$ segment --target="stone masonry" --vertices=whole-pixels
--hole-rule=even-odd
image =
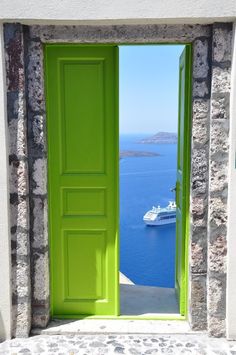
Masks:
[[[49,304],[49,265],[48,242],[47,190],[47,165],[46,154],[47,150],[46,133],[45,101],[44,90],[44,79],[43,81],[44,72],[43,68],[42,43],[29,40],[28,28],[25,27],[26,49],[26,71],[28,110],[28,140],[29,162],[29,177],[30,205],[30,230],[31,252],[31,268],[32,276],[31,280],[32,292],[32,326],[38,326],[45,327],[49,320],[50,307]]]
[[[27,126],[26,100],[25,89],[24,60],[24,39],[22,25],[6,25],[4,35],[6,59],[6,65],[8,122],[9,132],[9,148],[10,208],[11,240],[12,274],[12,306],[13,312],[12,316],[13,336],[20,337],[27,336],[31,328],[31,287],[29,225],[29,195],[28,172]]]
[[[213,26],[168,25],[82,26],[24,26],[17,24],[5,24],[5,37],[8,91],[8,118],[10,141],[11,194],[12,224],[12,270],[17,269],[17,277],[13,278],[13,304],[15,308],[13,319],[16,324],[14,335],[28,336],[32,321],[32,327],[46,327],[50,317],[49,253],[47,195],[47,159],[46,120],[43,61],[43,44],[60,42],[77,43],[192,43],[193,53],[191,141],[190,211],[189,270],[189,312],[188,317],[192,328],[198,330],[208,330],[210,335],[220,336],[225,334],[225,287],[226,265],[226,222],[228,145],[229,105],[229,82],[231,47],[231,25],[217,24]]]
[[[210,335],[217,336],[225,336],[226,298],[226,277],[227,239],[227,206],[228,184],[227,172],[229,155],[229,107],[230,87],[232,24],[214,24],[213,29],[212,56],[211,106],[210,121],[209,182],[209,199],[208,204],[209,208],[208,231],[208,272],[207,276],[208,286],[208,300],[207,304],[208,320],[208,331]]]
[[[190,264],[189,283],[190,281],[189,294],[189,316],[192,329],[203,330],[207,329],[207,288],[206,284],[207,276],[207,219],[208,215],[207,211],[208,193],[208,177],[209,161],[208,157],[209,145],[210,84],[209,78],[211,70],[211,35],[204,37],[196,38],[193,43],[193,64],[192,87],[192,128],[191,161],[191,176],[190,199],[190,251],[189,249]]]

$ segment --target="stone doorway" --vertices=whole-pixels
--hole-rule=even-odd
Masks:
[[[50,315],[49,258],[47,200],[47,160],[46,117],[44,83],[43,43],[67,42],[74,43],[193,43],[192,121],[192,132],[190,208],[189,283],[189,321],[192,329],[207,330],[209,334],[216,336],[225,336],[226,289],[227,186],[229,111],[232,24],[198,25],[134,25],[112,26],[24,26],[20,24],[4,24],[6,59],[7,91],[9,137],[10,201],[12,245],[12,272],[13,336],[27,336],[31,328],[47,326]]]

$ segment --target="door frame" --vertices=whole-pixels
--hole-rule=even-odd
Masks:
[[[163,319],[170,320],[187,319],[188,314],[187,313],[188,309],[187,305],[188,285],[188,248],[187,248],[189,241],[189,213],[190,181],[190,175],[191,131],[191,100],[192,66],[192,44],[184,43],[172,43],[172,45],[183,45],[189,48],[187,52],[187,56],[189,72],[187,76],[188,88],[184,91],[187,98],[187,105],[186,105],[188,112],[185,117],[187,121],[186,128],[186,145],[188,149],[184,156],[187,160],[186,169],[186,179],[185,181],[187,186],[186,191],[187,191],[186,202],[186,222],[185,235],[183,243],[183,247],[184,253],[181,258],[181,263],[184,268],[184,283],[183,281],[184,307],[185,311],[183,315],[179,314],[159,314],[151,316],[134,315],[132,316],[128,315],[106,316],[98,315],[100,316],[76,315],[62,315],[54,314],[53,308],[51,305],[50,313],[51,317],[62,318],[68,319],[69,318],[80,319],[85,317],[88,318],[108,318],[135,319]],[[119,217],[119,204],[120,200],[119,195],[119,165],[117,162],[117,169],[116,173],[118,182],[117,187],[117,199],[116,203],[117,209],[116,215],[117,223],[116,229],[117,233],[115,246],[117,258],[115,262],[118,266],[118,273],[117,277],[119,281],[120,246]],[[108,44],[103,43],[95,44],[81,44],[75,43],[76,46],[81,46],[81,48],[88,46],[109,46],[114,47],[130,45],[142,46],[151,45],[160,46],[171,45],[168,43],[136,43],[128,44],[130,43]],[[114,100],[118,105],[116,109],[118,115],[117,124],[118,122],[118,127],[116,127],[117,135],[119,136],[119,81],[118,82],[115,89],[115,95],[118,99]],[[50,244],[53,245],[50,218],[49,219],[49,236]],[[120,308],[120,288],[118,283],[117,295],[118,309]],[[175,277],[176,279],[177,261],[177,251],[176,249],[175,258]],[[53,306],[53,293],[51,287],[50,292],[50,302]],[[115,69],[119,72],[119,53],[116,65],[118,67]],[[50,276],[50,284],[52,285],[53,276],[51,271]],[[46,60],[44,63],[44,73],[46,73]],[[46,105],[49,100],[46,90]],[[46,52],[47,44],[44,44],[44,53]],[[177,292],[178,301],[181,302],[180,297]],[[116,155],[119,156],[118,145]],[[48,187],[49,195],[50,197],[50,184]],[[67,43],[62,45],[66,47]],[[178,141],[179,139],[179,131],[178,133]],[[118,137],[116,137],[116,141],[118,141]],[[54,44],[49,44],[51,47]],[[51,258],[49,262],[51,265]]]
[[[197,110],[203,99],[206,105],[210,105],[210,90],[211,80],[209,80],[211,67],[210,50],[212,44],[211,31],[212,25],[152,25],[94,26],[51,26],[30,26],[30,36],[28,46],[29,61],[30,65],[34,64],[37,70],[33,72],[27,71],[26,76],[27,85],[31,88],[27,95],[30,106],[29,116],[32,123],[29,124],[29,153],[31,157],[29,161],[30,183],[32,187],[37,183],[38,189],[45,191],[42,195],[45,203],[36,209],[31,209],[30,214],[31,221],[41,221],[43,232],[39,235],[36,228],[32,231],[32,238],[40,240],[46,247],[41,250],[35,250],[33,245],[31,249],[32,257],[39,257],[44,260],[43,269],[39,270],[45,275],[45,282],[40,284],[40,293],[38,288],[40,277],[38,269],[33,267],[32,282],[32,287],[34,291],[32,301],[32,314],[34,318],[34,325],[44,327],[50,317],[50,305],[48,298],[50,294],[48,258],[47,215],[47,177],[46,168],[47,162],[46,155],[47,149],[46,145],[45,124],[46,120],[43,72],[43,43],[64,43],[113,44],[117,45],[122,44],[192,44],[194,49],[193,65],[192,102],[192,107]],[[205,312],[206,302],[201,300],[206,296],[207,289],[206,280],[207,274],[203,272],[199,277],[197,261],[191,260],[191,269],[189,276],[191,287],[188,291],[188,297],[191,314],[189,318],[192,324],[198,324],[199,315],[202,315],[201,326],[206,321]],[[191,240],[199,236],[193,210],[195,201],[191,201],[190,213],[191,227]],[[208,143],[198,144],[196,136],[191,136],[192,145],[197,153],[203,153],[207,156],[209,147]],[[39,158],[43,159],[44,168],[42,173],[43,179],[34,181],[35,160]],[[194,198],[207,199],[208,190],[197,190],[191,182],[191,197],[194,193]],[[192,182],[195,167],[199,168],[199,158],[191,155],[191,180]],[[206,48],[207,56],[203,58],[200,66],[197,54],[202,58],[202,48],[198,45],[202,43]],[[204,82],[209,91],[202,94],[198,82]],[[201,293],[196,294],[193,287],[200,281],[202,286]],[[193,130],[198,127],[197,118],[193,111],[192,119]],[[193,256],[193,245],[189,243],[188,255]],[[42,94],[40,103],[37,102],[39,88]],[[207,228],[207,221],[203,220],[201,228]],[[42,119],[37,123],[39,119],[34,113],[40,112]],[[34,205],[34,195],[30,195],[30,203]],[[204,119],[209,118],[209,112],[205,112]],[[201,257],[205,258],[205,249],[203,248]],[[39,139],[41,133],[41,141],[37,143]],[[42,316],[38,316],[39,309]],[[34,124],[38,127],[36,131]],[[202,164],[206,164],[203,159]]]

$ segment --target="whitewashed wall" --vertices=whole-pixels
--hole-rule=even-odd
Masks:
[[[67,23],[83,21],[105,21],[109,23],[154,23],[160,24],[161,23],[169,24],[174,23],[204,23],[232,21],[236,16],[236,0],[198,0],[197,2],[194,0],[59,0],[41,0],[40,2],[36,0],[0,0],[0,19],[15,20],[22,20],[25,22],[38,20],[41,24],[46,20],[52,23],[52,21],[66,21]]]

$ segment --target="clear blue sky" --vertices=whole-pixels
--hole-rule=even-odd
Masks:
[[[119,100],[120,134],[129,133],[139,134],[154,133],[160,131],[177,132],[178,102],[178,83],[179,57],[184,47],[181,45],[135,45],[131,46],[119,46]]]

